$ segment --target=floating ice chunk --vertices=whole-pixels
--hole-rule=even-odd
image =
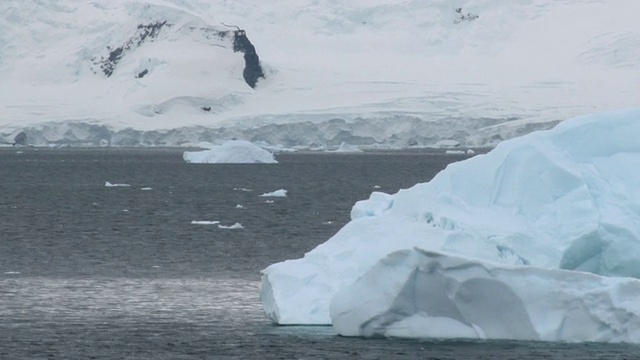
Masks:
[[[232,190],[237,191],[250,192],[254,191],[252,189],[244,188],[235,188]]]
[[[107,181],[105,183],[105,187],[128,187],[132,186],[130,184],[122,183],[111,183]]]
[[[286,197],[287,195],[287,190],[281,189],[275,191],[267,193],[264,193],[258,196],[262,197]]]
[[[145,191],[149,191],[153,189],[150,187],[143,187],[139,190]]]
[[[20,275],[21,273],[17,271],[7,271],[3,273],[6,275]]]
[[[240,209],[244,209],[245,207],[240,204],[237,204],[235,208]]]
[[[452,155],[463,155],[467,153],[463,150],[447,150],[446,149],[445,154]]]
[[[235,224],[227,226],[223,225],[218,225],[218,228],[223,229],[244,229],[244,227],[239,223],[235,223]]]
[[[183,153],[183,159],[190,163],[277,163],[272,153],[250,142],[241,140],[231,140],[219,146],[213,146],[210,150],[197,151],[191,152],[187,151]]]
[[[203,220],[197,221],[199,220],[197,220],[191,221],[191,224],[200,225],[213,225],[221,223],[218,221],[209,221]]]
[[[509,266],[416,249],[394,252],[376,264],[353,284],[343,288],[335,295],[331,303],[331,318],[336,331],[343,336],[368,336],[462,338],[561,341],[640,342],[640,280],[631,278],[608,278],[587,273],[564,270]]]
[[[265,203],[270,204],[274,203],[274,200],[265,200]]]

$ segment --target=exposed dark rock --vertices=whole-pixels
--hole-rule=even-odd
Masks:
[[[467,13],[466,15],[462,13],[462,8],[456,8],[455,11],[457,14],[455,19],[454,20],[454,24],[458,24],[464,21],[471,21],[477,19],[479,16],[477,14]]]
[[[99,66],[103,73],[108,77],[112,75],[115,68],[118,63],[127,52],[136,48],[146,41],[157,38],[158,35],[163,27],[170,27],[174,25],[164,21],[159,22],[138,25],[135,35],[130,38],[126,43],[121,46],[114,48],[108,45],[109,54],[107,58],[101,56],[98,60],[97,57],[92,58],[93,63]]]
[[[207,107],[201,107],[202,110],[207,112],[211,111],[211,107],[209,106],[205,106]]]
[[[237,30],[229,31],[222,31],[209,27],[194,27],[189,28],[190,31],[197,32],[203,37],[207,39],[220,39],[233,35],[233,52],[240,52],[244,53],[245,67],[242,74],[245,81],[250,87],[255,88],[258,80],[265,77],[259,58],[253,45],[247,37],[245,31],[234,25]],[[108,78],[112,75],[121,59],[129,52],[140,46],[147,41],[151,41],[159,36],[162,29],[166,27],[172,27],[173,25],[165,20],[147,24],[138,24],[135,34],[122,45],[117,47],[107,46],[108,55],[92,58],[93,64],[97,66],[100,70],[94,70],[96,73],[100,71]],[[136,78],[141,78],[149,73],[148,69],[145,69],[137,74]]]
[[[245,68],[243,72],[243,76],[246,82],[251,87],[255,89],[258,79],[266,77],[260,64],[259,58],[253,45],[248,39],[244,30],[239,29],[234,32],[234,37],[233,48],[234,52],[244,52]]]
[[[209,39],[223,39],[230,35],[232,31],[220,30],[210,27],[200,27],[190,26],[189,28],[192,32],[196,32],[204,38]]]
[[[26,146],[27,144],[27,135],[24,131],[20,131],[14,138],[14,146]]]

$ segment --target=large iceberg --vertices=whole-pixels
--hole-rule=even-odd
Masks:
[[[577,272],[588,272],[605,277],[640,277],[640,125],[640,108],[569,119],[551,130],[532,133],[500,144],[489,153],[450,165],[429,182],[420,184],[392,195],[374,192],[368,200],[358,202],[352,209],[352,220],[333,237],[299,259],[271,265],[263,271],[262,301],[265,312],[274,322],[281,324],[331,324],[330,302],[350,302],[334,296],[341,290],[351,286],[381,260],[397,250],[419,248],[429,252],[443,253],[465,259],[470,263],[494,263],[498,266],[524,266],[549,275],[541,280],[556,281],[552,272],[545,273],[542,269],[560,269]],[[559,338],[569,341],[588,339],[578,333]],[[380,295],[374,292],[357,294],[363,299]],[[584,277],[596,286],[602,277]],[[536,329],[538,319],[525,306]],[[581,296],[567,288],[567,299]],[[640,281],[630,280],[627,287],[640,287]],[[537,302],[537,312],[544,313],[544,302]],[[436,336],[431,329],[424,329],[423,336]],[[626,291],[609,296],[625,296]],[[594,309],[585,307],[586,312],[593,313]],[[629,341],[640,341],[637,336]],[[618,316],[620,324],[625,318]]]
[[[184,160],[190,163],[277,163],[272,153],[250,142],[241,140],[228,141],[221,145],[213,145],[209,150],[195,151],[184,151],[183,156]]]

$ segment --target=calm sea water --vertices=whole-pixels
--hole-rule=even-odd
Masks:
[[[632,345],[574,344],[553,344],[529,342],[431,341],[344,338],[335,335],[329,327],[277,327],[264,318],[259,301],[260,270],[272,263],[300,256],[328,238],[347,222],[352,204],[376,190],[392,193],[431,178],[449,162],[464,158],[430,153],[358,154],[281,154],[277,165],[223,165],[187,164],[181,159],[182,149],[64,149],[0,148],[0,359],[308,359],[321,358],[388,359],[640,359],[640,347]],[[222,229],[217,224],[199,225],[191,221],[219,221],[222,226],[242,223],[243,229]],[[288,190],[287,198],[263,198],[258,195],[280,189]],[[130,186],[105,186],[106,182]]]

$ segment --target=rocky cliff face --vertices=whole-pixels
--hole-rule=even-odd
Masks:
[[[234,36],[233,49],[236,52],[244,52],[245,68],[243,72],[243,76],[248,85],[255,89],[258,79],[266,77],[260,64],[259,57],[256,52],[255,48],[246,35],[244,30],[239,29],[233,32]]]
[[[144,24],[139,24],[133,33],[121,44],[111,44],[106,46],[106,53],[91,57],[92,70],[95,74],[102,73],[106,78],[111,77],[122,59],[147,43],[170,38],[174,38],[178,34],[197,37],[203,39],[209,39],[212,46],[227,45],[227,39],[231,39],[232,49],[235,53],[239,52],[244,54],[245,67],[243,71],[243,79],[253,89],[260,78],[265,78],[256,49],[247,36],[245,31],[239,28],[233,31],[218,29],[214,27],[189,25],[176,29],[174,24],[165,20],[160,20]],[[143,68],[135,74],[135,78],[142,78],[150,73],[150,69]]]

